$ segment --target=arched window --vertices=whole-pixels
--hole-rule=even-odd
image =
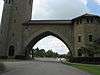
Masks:
[[[15,49],[13,45],[12,44],[9,48],[9,56],[14,56]]]

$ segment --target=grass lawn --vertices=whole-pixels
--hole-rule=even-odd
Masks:
[[[69,65],[73,67],[75,67],[82,70],[87,72],[93,75],[100,75],[100,65],[96,65],[84,64],[78,64],[74,63],[76,64],[72,63],[67,63],[67,65]]]

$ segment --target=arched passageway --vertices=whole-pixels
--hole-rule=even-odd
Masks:
[[[48,36],[47,36],[43,38],[36,43],[33,48],[33,50],[39,49],[40,50],[45,50],[46,52],[49,51],[49,50],[62,55],[65,54],[66,54],[70,51],[69,50],[65,44],[59,39],[54,36],[50,35]]]
[[[57,38],[63,42],[68,48],[71,55],[72,57],[72,53],[69,47],[65,41],[60,37],[58,37],[60,36],[49,31],[45,31],[47,32],[44,32],[32,39],[25,49],[25,56],[27,56],[32,49],[35,44],[40,40],[48,36],[53,36]]]

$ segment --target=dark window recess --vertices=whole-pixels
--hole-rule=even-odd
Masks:
[[[89,19],[87,19],[87,23],[89,23]]]
[[[7,3],[7,0],[5,0],[5,3]]]
[[[13,32],[12,34],[13,38],[15,34]]]
[[[6,3],[10,4],[13,3],[13,0],[5,0],[5,4]]]
[[[15,7],[16,10],[19,10],[17,9],[19,8]]]
[[[82,56],[82,54],[79,48],[78,52],[78,56]]]
[[[25,27],[25,30],[29,29],[27,28],[29,27]]]
[[[14,23],[16,23],[16,19],[14,19]]]
[[[29,0],[29,4],[31,5],[32,4],[32,0]]]
[[[91,23],[93,23],[93,19],[92,18],[90,19]]]
[[[1,29],[1,33],[2,35],[2,31]]]
[[[13,0],[12,0],[12,4],[13,2]]]
[[[78,42],[82,42],[81,41],[82,36],[78,36]]]
[[[80,25],[82,23],[82,19],[80,19],[79,23],[80,21]]]
[[[10,5],[11,1],[11,0],[8,1]]]
[[[14,56],[15,49],[14,46],[10,46],[9,49],[9,56]]]
[[[78,20],[76,23],[77,24],[79,24]]]
[[[92,42],[93,40],[93,36],[91,35],[89,35],[89,41]]]

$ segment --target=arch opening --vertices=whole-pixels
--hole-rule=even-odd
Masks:
[[[10,56],[14,56],[15,50],[15,48],[12,44],[9,48],[9,52],[8,55]]]
[[[65,44],[59,39],[54,36],[50,35],[48,36],[47,36],[41,39],[34,45],[33,50],[37,49],[38,48],[40,50],[44,49],[47,53],[48,50],[50,50],[59,54],[66,54],[70,51],[69,50]]]
[[[34,50],[34,47],[37,43],[43,39],[47,38],[48,37],[53,37],[57,39],[58,40],[63,43],[64,46],[66,46],[66,51],[67,49],[66,53],[62,53],[60,54],[65,54],[70,53],[71,57],[72,55],[72,53],[69,47],[65,41],[60,37],[58,37],[60,36],[49,31],[45,31],[47,32],[44,32],[32,39],[25,49],[25,55],[28,55],[26,54],[33,51],[31,51],[33,47]],[[49,47],[48,51],[50,49]],[[57,52],[56,50],[55,52]],[[35,46],[35,48],[36,48],[36,47]],[[52,49],[52,48],[51,47],[51,49]],[[60,52],[59,51],[59,53],[60,53]]]

